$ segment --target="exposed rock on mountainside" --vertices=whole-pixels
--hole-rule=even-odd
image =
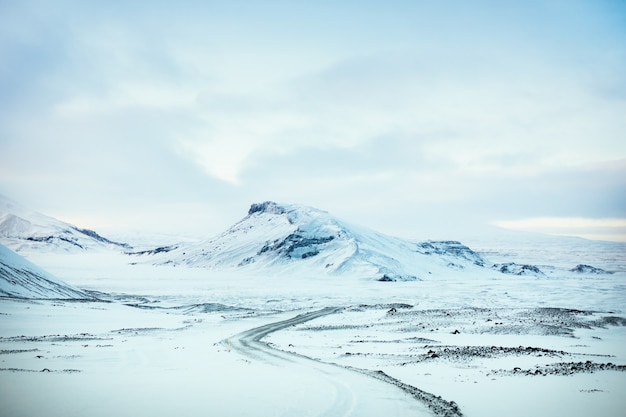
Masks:
[[[257,254],[258,255],[271,251],[275,251],[283,254],[291,258],[299,258],[304,259],[319,254],[319,247],[333,240],[336,236],[316,237],[304,237],[301,231],[297,231],[289,235],[284,240],[276,240],[270,244],[271,243],[266,243]]]
[[[267,201],[262,203],[253,203],[248,211],[248,215],[251,215],[255,213],[285,214],[285,209],[274,202],[270,201]]]
[[[157,247],[153,249],[144,250],[136,251],[128,251],[124,253],[127,255],[154,255],[156,254],[169,252],[177,248],[179,246],[173,245],[171,246],[163,246]]]
[[[578,273],[587,274],[611,274],[614,272],[604,270],[604,269],[599,268],[584,264],[579,264],[574,268],[569,271]]]
[[[417,243],[418,248],[423,250],[423,254],[432,254],[452,256],[467,260],[479,266],[485,266],[485,260],[479,255],[466,246],[457,241],[429,241],[425,242]]]

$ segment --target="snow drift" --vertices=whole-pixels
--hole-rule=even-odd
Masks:
[[[0,297],[8,297],[32,299],[69,299],[94,300],[94,297],[83,291],[73,287],[68,284],[63,282],[6,247],[0,244]]]

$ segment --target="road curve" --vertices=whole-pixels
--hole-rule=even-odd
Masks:
[[[371,394],[359,392],[358,388],[363,386],[363,381],[355,383],[355,379],[366,378],[367,390],[378,389],[374,385],[382,383],[387,390],[390,385],[399,388],[396,392],[398,398],[394,403],[394,409],[385,414],[390,416],[397,415],[409,415],[419,416],[432,415],[450,417],[461,417],[462,414],[454,402],[449,402],[439,397],[406,384],[380,371],[373,371],[355,368],[348,368],[336,364],[328,363],[295,353],[277,349],[262,341],[264,337],[274,332],[321,317],[343,311],[342,307],[328,307],[323,309],[301,314],[289,319],[267,324],[247,330],[231,337],[229,342],[232,349],[252,359],[273,363],[282,366],[304,366],[310,370],[315,370],[334,387],[337,393],[333,402],[322,416],[364,416],[366,412],[375,408],[366,405],[372,401]],[[398,409],[398,404],[407,403],[406,393],[419,402],[419,406],[409,407],[410,414]]]
[[[274,357],[286,358],[294,354],[286,352],[271,347],[266,343],[260,341],[271,333],[327,315],[334,314],[342,310],[342,308],[334,307],[328,307],[323,309],[301,314],[289,319],[272,323],[247,330],[231,337],[230,341],[232,348],[248,356],[259,357],[259,352]]]

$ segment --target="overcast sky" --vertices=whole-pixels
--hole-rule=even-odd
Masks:
[[[486,224],[626,240],[626,2],[620,0],[508,1],[106,1],[0,1],[0,193],[48,215],[103,232],[135,231],[173,233],[209,237],[246,215],[249,204],[266,200],[315,206],[350,221],[403,237],[426,238],[478,230]]]

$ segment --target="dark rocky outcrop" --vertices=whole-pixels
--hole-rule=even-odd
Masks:
[[[129,249],[133,248],[129,244],[125,243],[118,242],[110,240],[100,235],[96,232],[92,230],[88,229],[83,229],[75,227],[71,227],[75,230],[91,238],[106,244],[114,245]]]
[[[178,246],[176,245],[173,245],[169,246],[165,246],[157,247],[153,249],[139,251],[125,252],[126,255],[153,255],[161,253],[165,253],[169,252],[178,248]]]
[[[521,276],[532,275],[537,276],[541,276],[545,275],[537,266],[524,264],[518,264],[511,262],[512,263],[496,264],[491,267],[497,270],[502,273],[516,275]]]
[[[604,270],[604,269],[599,268],[584,264],[580,264],[570,270],[571,272],[587,274],[611,274],[614,272]]]
[[[467,260],[472,262],[476,265],[481,266],[485,266],[485,260],[480,255],[469,248],[468,246],[464,245],[457,241],[427,241],[425,242],[421,242],[417,244],[418,251],[427,255],[435,254],[440,255],[446,255]]]
[[[325,244],[335,239],[335,236],[313,237],[305,237],[301,231],[297,231],[289,235],[284,240],[277,240],[273,242],[267,242],[259,251],[257,255],[272,251],[282,253],[291,258],[296,258],[305,259],[319,254],[318,246]]]
[[[387,282],[408,281],[419,281],[419,278],[415,276],[411,275],[405,275],[389,273],[385,273],[382,277],[378,279],[378,281],[383,282]]]
[[[281,206],[272,201],[266,201],[262,203],[255,203],[251,204],[248,214],[249,215],[256,213],[282,214],[286,213],[285,209]]]

